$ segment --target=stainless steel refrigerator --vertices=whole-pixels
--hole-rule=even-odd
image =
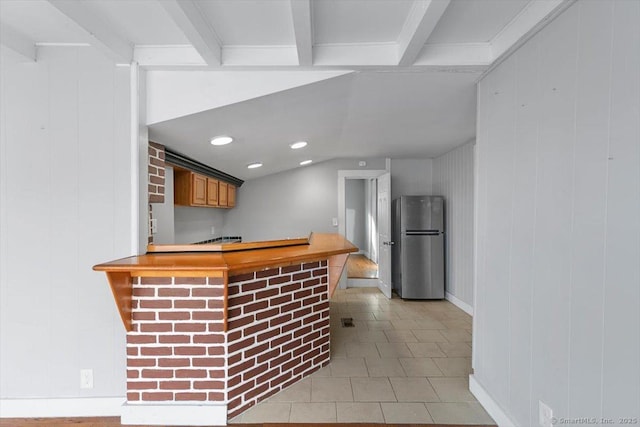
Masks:
[[[444,198],[439,196],[403,196],[392,201],[392,287],[402,299],[443,299],[445,295],[445,245]]]

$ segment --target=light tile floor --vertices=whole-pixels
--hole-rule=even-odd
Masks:
[[[353,288],[336,291],[331,301],[331,364],[229,421],[233,423],[299,422],[352,422],[470,424],[496,424],[468,390],[468,376],[471,371],[471,317],[447,301],[404,301],[396,297],[390,300],[374,288]],[[355,327],[349,328],[341,327],[342,317],[353,317]]]

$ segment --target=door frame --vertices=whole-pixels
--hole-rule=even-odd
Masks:
[[[345,223],[346,217],[346,179],[367,179],[365,180],[375,179],[390,171],[386,169],[382,169],[378,170],[338,170],[338,233],[345,237],[346,232],[346,227]],[[340,280],[339,285],[339,289],[344,289],[347,287],[346,274],[346,267],[344,271],[345,276],[345,280]]]
[[[387,172],[387,170],[338,170],[338,233],[345,236],[346,230],[345,226],[346,194],[346,179],[374,179]]]

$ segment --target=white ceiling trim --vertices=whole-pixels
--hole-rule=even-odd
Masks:
[[[31,61],[37,61],[37,51],[35,42],[22,34],[3,24],[0,28],[0,43],[23,57]]]
[[[446,66],[450,67],[463,66],[474,66],[485,67],[491,64],[493,60],[491,46],[489,43],[460,43],[456,44],[428,44],[424,46],[413,65],[416,66]]]
[[[201,56],[204,61],[209,65],[220,65],[221,61],[221,44],[214,30],[210,25],[196,4],[191,0],[164,0],[159,2]]]
[[[531,0],[521,12],[498,33],[490,42],[493,60],[496,60],[513,48],[519,46],[520,42],[527,38],[528,35],[532,35],[536,30],[543,27],[554,17],[560,12],[572,4],[576,0]]]
[[[389,66],[397,66],[397,43],[363,43],[361,44],[316,44],[314,48],[314,66],[378,66],[382,65]]]
[[[313,26],[310,0],[290,0],[296,44],[298,60],[298,65],[309,66],[313,64]]]
[[[131,63],[133,56],[133,48],[131,44],[123,38],[97,13],[90,9],[86,2],[71,0],[48,0],[50,4],[72,20],[90,35],[90,43],[118,63]]]
[[[256,66],[283,66],[290,67],[299,65],[298,58],[298,51],[296,46],[225,46],[222,52],[222,60],[224,67],[231,66],[245,66],[249,68]]]
[[[190,69],[197,68],[219,70],[290,70],[294,68],[298,70],[324,70],[349,68],[355,70],[361,69],[398,70],[422,70],[426,68],[459,68],[463,70],[484,70],[493,60],[490,43],[428,44],[424,46],[413,64],[409,66],[397,66],[396,43],[384,44],[350,44],[316,45],[314,66],[299,66],[296,46],[225,46],[222,50],[222,65],[210,66],[202,58],[192,45],[145,46],[136,46],[134,50],[134,59],[140,66],[158,70],[165,69]]]
[[[440,19],[449,5],[450,0],[415,0],[398,39],[398,65],[405,66],[413,64]]]
[[[134,48],[134,61],[140,65],[138,66],[149,67],[205,67],[208,65],[196,49],[190,45],[174,45],[162,46],[158,45],[144,46],[139,45]]]

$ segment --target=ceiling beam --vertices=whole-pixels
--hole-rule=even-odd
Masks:
[[[311,13],[311,5],[310,0],[290,0],[296,44],[298,59],[298,64],[304,66],[310,66],[313,62],[313,23]]]
[[[492,51],[493,59],[497,60],[501,57],[516,49],[532,36],[545,26],[554,18],[576,1],[574,0],[533,0],[528,3],[519,14],[500,31],[490,42]]]
[[[119,35],[114,28],[107,23],[98,13],[90,9],[90,7],[86,2],[74,0],[48,0],[50,4],[72,20],[88,33],[90,43],[118,63],[131,63],[133,56],[133,48],[130,42]]]
[[[212,27],[196,4],[191,0],[164,0],[159,2],[184,34],[206,63],[210,66],[217,66],[221,64],[221,42]]]
[[[35,42],[24,35],[3,24],[0,28],[0,43],[23,57],[31,61],[36,61],[37,57],[37,52]]]
[[[411,65],[417,58],[435,27],[449,5],[450,0],[415,0],[399,36],[398,41],[398,65],[403,66]]]

